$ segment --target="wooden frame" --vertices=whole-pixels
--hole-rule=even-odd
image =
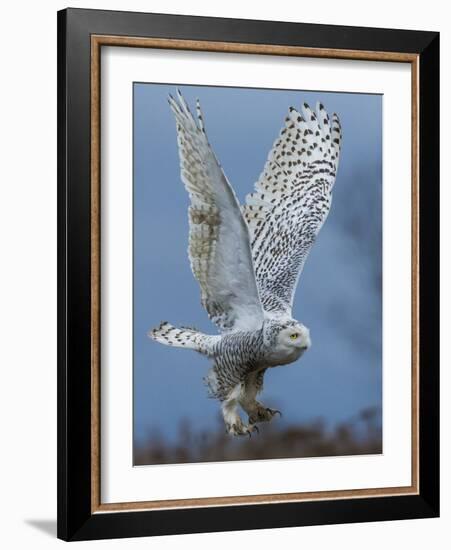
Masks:
[[[308,25],[69,9],[58,13],[59,47],[59,375],[59,487],[58,536],[66,540],[252,528],[434,516],[438,514],[438,144],[438,33],[351,28]],[[101,504],[100,499],[100,396],[99,392],[100,362],[100,162],[100,48],[105,45],[227,52],[404,62],[412,65],[412,405],[412,482],[410,487],[305,493],[296,493],[132,503]],[[90,226],[82,221],[90,218]]]

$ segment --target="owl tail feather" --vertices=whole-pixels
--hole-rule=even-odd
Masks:
[[[167,322],[162,322],[159,326],[149,331],[147,336],[163,344],[175,347],[182,347],[190,349],[193,349],[202,353],[207,353],[207,344],[210,337],[194,329],[188,328],[177,328]]]

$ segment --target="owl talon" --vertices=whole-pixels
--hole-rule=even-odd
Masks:
[[[232,424],[226,424],[226,433],[236,436],[243,436],[248,435],[250,439],[253,431],[258,431],[257,426],[250,425],[246,425],[240,421]]]
[[[258,405],[253,413],[254,414],[249,415],[249,424],[255,424],[258,422],[267,422],[271,421],[273,417],[277,414],[282,417],[281,411],[274,409],[269,408],[259,404]]]

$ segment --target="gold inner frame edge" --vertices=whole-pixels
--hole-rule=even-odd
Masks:
[[[91,513],[99,513],[221,506],[261,504],[354,498],[383,497],[419,494],[419,249],[419,55],[408,53],[337,49],[206,41],[102,35],[91,35],[91,167],[90,171],[91,179]],[[412,241],[411,260],[412,290],[411,294],[412,316],[412,386],[411,390],[412,414],[411,428],[412,432],[412,477],[410,486],[273,494],[161,500],[133,502],[101,503],[100,448],[100,205],[101,185],[100,162],[101,145],[100,140],[100,84],[101,78],[100,55],[102,46],[130,47],[269,55],[411,63],[411,152],[412,183],[411,188],[412,212],[411,229]]]

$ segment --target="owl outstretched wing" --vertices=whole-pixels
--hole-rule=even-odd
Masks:
[[[179,90],[177,100],[170,96],[169,103],[176,120],[181,178],[190,197],[189,216],[189,244],[188,251],[192,271],[200,286],[202,303],[210,318],[222,332],[241,330],[253,330],[261,327],[263,320],[263,310],[260,300],[253,267],[248,229],[235,194],[226,177],[208,141],[199,104],[197,101],[197,121],[192,115]]]
[[[263,171],[255,186],[255,191],[247,196],[243,212],[249,228],[254,267],[262,305],[266,312],[291,316],[292,303],[298,279],[310,250],[329,212],[340,153],[342,139],[340,122],[336,113],[330,119],[322,104],[318,103],[314,113],[305,102],[300,112],[291,106],[282,129],[270,152]]]

